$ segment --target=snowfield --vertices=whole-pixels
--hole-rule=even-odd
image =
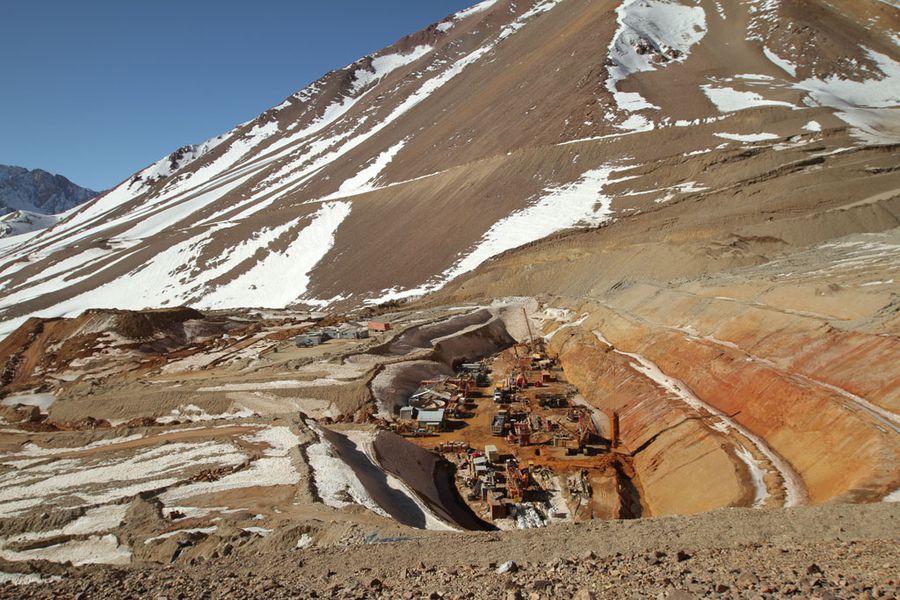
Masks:
[[[189,504],[185,501],[193,497],[244,488],[297,485],[301,479],[290,454],[300,446],[300,440],[289,427],[280,427],[264,427],[251,436],[246,436],[242,439],[248,442],[267,446],[262,457],[252,461],[248,467],[229,474],[217,480],[209,482],[199,482],[173,487],[159,497],[166,506]],[[246,460],[242,455],[242,463]]]
[[[235,308],[250,306],[277,308],[285,306],[295,301],[305,293],[309,280],[309,274],[331,249],[339,226],[350,213],[352,204],[346,202],[325,203],[311,218],[310,223],[298,231],[286,250],[270,252],[267,258],[230,282],[217,288],[198,303],[204,307]],[[291,282],[290,286],[283,285],[285,281]]]

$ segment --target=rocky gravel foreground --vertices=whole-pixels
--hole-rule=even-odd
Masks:
[[[149,598],[170,600],[188,598],[433,598],[499,598],[503,599],[600,598],[897,598],[900,588],[900,506],[886,504],[868,506],[835,506],[765,512],[733,509],[699,516],[588,524],[522,532],[452,535],[417,532],[407,537],[348,547],[315,548],[255,558],[229,557],[186,564],[133,566],[129,568],[90,567],[57,571],[63,578],[47,584],[0,587],[0,598]]]

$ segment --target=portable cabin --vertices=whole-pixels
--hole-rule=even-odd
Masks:
[[[381,332],[391,331],[391,325],[389,322],[379,321],[368,321],[367,326],[370,331]]]
[[[508,513],[506,504],[493,493],[488,493],[488,503],[491,519],[493,520],[506,518]]]
[[[314,347],[320,345],[326,341],[327,341],[328,337],[324,332],[309,332],[296,336],[294,340],[297,347]]]
[[[418,410],[418,426],[429,431],[441,431],[444,429],[445,425],[446,414],[444,409],[439,409],[435,410]]]
[[[361,327],[348,326],[346,327],[342,327],[336,330],[334,337],[338,339],[365,339],[369,337],[369,329]]]
[[[491,444],[485,446],[485,455],[490,462],[494,463],[498,462],[499,458],[499,454],[498,449],[496,445]]]

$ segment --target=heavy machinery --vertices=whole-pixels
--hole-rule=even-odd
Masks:
[[[526,419],[512,423],[512,430],[508,437],[509,444],[517,444],[521,446],[527,446],[531,444],[531,440],[532,430],[530,422]]]
[[[553,408],[557,409],[561,408],[565,408],[569,406],[567,399],[563,395],[542,393],[537,396],[538,405],[542,408]]]
[[[505,411],[499,411],[494,417],[492,421],[491,428],[492,435],[499,436],[505,435],[508,424],[508,413]]]
[[[521,470],[518,466],[515,461],[511,460],[506,463],[506,478],[508,495],[511,499],[518,500],[522,499],[526,490],[531,484],[528,470]]]

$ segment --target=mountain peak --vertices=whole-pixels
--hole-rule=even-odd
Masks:
[[[56,214],[72,209],[96,196],[98,192],[76,185],[64,176],[53,174],[41,169],[30,170],[19,166],[0,165],[0,214],[8,214],[18,210],[45,215]]]

